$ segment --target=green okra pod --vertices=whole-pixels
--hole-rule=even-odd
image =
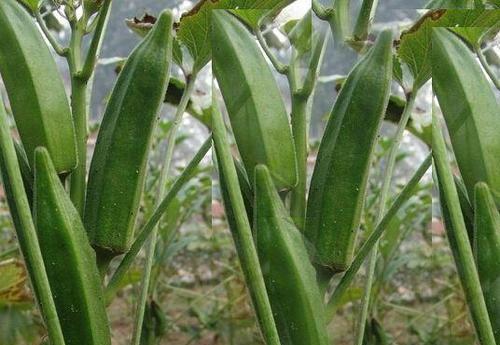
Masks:
[[[54,59],[40,32],[31,17],[17,0],[1,0],[0,5],[0,73],[5,85],[18,131],[31,166],[33,162],[34,149],[38,146],[43,146],[48,149],[54,162],[55,167],[58,173],[68,173],[77,165],[76,144],[71,112],[63,82],[58,70]]]
[[[475,232],[474,237],[474,253],[479,276],[483,293],[488,311],[496,342],[500,344],[500,216],[487,184],[481,182],[475,185],[475,215],[474,228]]]
[[[261,267],[278,331],[282,345],[329,345],[324,310],[324,306],[316,279],[315,271],[310,261],[302,236],[284,206],[276,189],[268,169],[263,165],[257,165],[255,173],[254,235]]]
[[[66,345],[111,345],[111,339],[100,278],[96,264],[95,252],[91,247],[79,214],[70,199],[59,179],[48,152],[45,148],[40,147],[35,150],[34,169],[35,173],[34,186],[34,219],[40,246],[58,316]]]
[[[349,265],[352,257],[357,230],[359,225],[364,202],[368,175],[377,136],[389,101],[392,72],[392,32],[383,31],[375,44],[350,73],[337,98],[320,145],[310,187],[306,216],[305,237],[313,244],[315,261],[320,265],[328,267],[334,271],[344,271]]]
[[[153,28],[130,55],[119,76],[110,98],[103,118],[90,168],[84,217],[84,222],[93,246],[98,250],[98,254],[102,251],[112,256],[127,251],[133,236],[133,232],[142,192],[147,159],[153,133],[169,80],[172,49],[172,13],[167,9],[159,17]]]
[[[500,206],[500,136],[497,131],[500,126],[500,109],[494,93],[478,63],[469,49],[459,38],[445,28],[434,28],[432,38],[432,76],[433,88],[438,100],[447,126],[456,160],[470,200],[474,197],[474,185],[480,181],[486,182],[498,206]]]
[[[255,40],[247,29],[232,15],[222,10],[212,11],[213,69],[227,108],[231,125],[240,155],[250,181],[253,180],[254,167],[258,164],[263,164],[267,165],[279,190],[293,187],[297,182],[297,171],[294,144],[288,118],[281,94],[270,68]]]

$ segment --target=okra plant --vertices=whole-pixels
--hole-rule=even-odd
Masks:
[[[102,115],[94,150],[88,149],[89,97],[112,7],[112,0],[52,1],[26,0],[0,1],[0,73],[9,103],[0,101],[0,168],[3,188],[31,285],[51,345],[112,344],[108,306],[127,282],[131,267],[138,256],[144,255],[130,344],[159,344],[165,329],[165,316],[157,302],[160,275],[171,244],[185,216],[171,212],[195,175],[206,169],[201,161],[213,146],[215,174],[235,250],[260,332],[259,341],[269,345],[329,345],[337,342],[331,326],[349,301],[354,301],[355,329],[350,340],[355,345],[392,343],[378,314],[385,273],[417,216],[420,223],[428,222],[432,208],[416,208],[412,202],[428,193],[431,166],[445,228],[477,341],[482,345],[500,345],[500,139],[499,80],[494,65],[495,39],[500,29],[500,13],[497,1],[430,1],[420,19],[403,30],[373,25],[380,3],[375,0],[350,1],[335,0],[330,8],[314,0],[300,18],[280,23],[280,16],[299,2],[276,0],[260,1],[202,0],[178,19],[169,9],[127,23],[142,39],[123,63]],[[316,147],[310,133],[318,106],[321,72],[332,51],[356,54],[356,62],[345,77],[336,78],[338,93],[326,97],[330,110]],[[184,113],[190,114],[210,133],[181,173],[172,179],[174,153]],[[401,187],[399,179],[405,133],[420,141],[424,157]],[[70,40],[65,47],[47,27],[46,16],[56,11],[69,24]],[[194,102],[195,84],[204,76],[209,80],[210,105],[204,108]],[[176,113],[167,130],[155,138],[163,103],[173,104]],[[285,58],[272,48],[269,33],[277,31],[287,39]],[[432,121],[417,124],[419,105],[427,98],[432,100]],[[67,91],[53,54],[67,60],[70,84]],[[159,146],[166,148],[156,177],[152,177],[151,158]],[[362,292],[353,299],[354,282],[363,278]],[[203,198],[200,190],[185,199]]]

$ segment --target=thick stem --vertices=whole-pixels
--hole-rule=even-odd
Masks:
[[[297,160],[298,182],[291,193],[290,206],[290,212],[291,216],[299,230],[304,231],[304,226],[306,203],[307,167],[308,145],[308,130],[307,121],[308,101],[309,97],[304,97],[292,94],[292,103],[291,122]]]
[[[181,123],[182,118],[193,91],[196,78],[196,74],[192,74],[189,78],[179,104],[177,108],[172,128],[169,133],[167,144],[167,149],[165,158],[161,173],[158,190],[155,202],[156,207],[159,205],[165,193],[167,179],[170,168],[174,150],[176,135]],[[157,237],[157,225],[153,230],[148,244],[146,250],[146,262],[142,276],[141,287],[136,313],[136,319],[132,341],[132,345],[139,345],[141,335],[145,309],[150,285],[151,273],[156,245]]]
[[[395,166],[397,156],[404,132],[414,107],[417,92],[416,90],[409,95],[409,96],[395,135],[393,141],[386,164],[386,167],[380,196],[379,207],[376,220],[376,224],[380,222],[385,214],[386,206],[389,195],[390,188]],[[364,294],[363,299],[361,312],[359,316],[358,329],[356,344],[358,345],[362,345],[364,337],[366,323],[370,302],[371,293],[378,253],[378,240],[370,256]]]
[[[86,181],[86,162],[87,138],[88,134],[87,129],[87,82],[78,77],[78,72],[81,67],[81,49],[85,26],[84,19],[76,22],[71,22],[71,29],[70,50],[67,58],[71,77],[71,105],[77,148],[78,165],[73,171],[70,178],[70,196],[73,203],[80,214],[83,215],[85,199]]]
[[[70,196],[74,205],[80,214],[83,215],[83,212],[85,203],[86,181],[87,149],[87,141],[88,137],[87,124],[87,83],[78,78],[73,77],[71,83],[72,90],[71,101],[73,120],[75,128],[75,132],[77,147],[78,164],[71,175],[70,182]]]

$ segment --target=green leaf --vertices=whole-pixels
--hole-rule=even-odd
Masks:
[[[425,8],[428,9],[470,9],[474,8],[474,4],[472,0],[431,0],[426,4]]]
[[[466,32],[464,39],[473,39],[500,21],[500,11],[488,10],[471,10],[467,11],[459,10],[435,10],[428,12],[420,19],[408,30],[402,33],[398,50],[398,55],[402,63],[407,64],[414,78],[414,87],[418,88],[424,84],[431,76],[431,35],[433,27],[452,27],[456,29],[458,27],[469,27],[476,28]]]
[[[250,9],[253,11],[238,13],[238,16],[248,25],[255,25],[259,18],[257,15],[266,12],[261,10],[268,9],[276,9],[276,13],[290,2],[290,0],[248,0],[242,5],[240,0],[201,0],[188,12],[183,14],[178,25],[177,36],[182,44],[186,47],[194,61],[193,70],[199,70],[205,66],[211,58],[211,41],[209,37],[211,22],[211,11],[215,9]]]
[[[37,11],[37,10],[39,6],[39,0],[18,0],[18,2],[19,2],[25,6],[29,9],[34,12]]]

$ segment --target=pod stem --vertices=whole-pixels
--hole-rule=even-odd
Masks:
[[[38,240],[27,196],[25,191],[13,141],[10,132],[7,115],[0,96],[0,165],[3,183],[10,211],[15,225],[15,229],[19,243],[20,248],[28,269],[30,278],[41,312],[46,324],[50,340],[52,345],[65,345],[64,340],[45,267]]]
[[[233,162],[230,145],[227,137],[225,124],[217,105],[217,99],[215,96],[215,86],[212,89],[212,105],[213,109],[212,114],[214,144],[220,169],[219,176],[223,176],[228,190],[228,200],[233,210],[235,221],[235,225],[233,231],[233,235],[242,269],[250,293],[263,335],[267,345],[280,345],[280,341],[261,269],[257,252],[253,239],[252,231],[249,220],[247,216],[244,201],[241,192],[236,169]]]
[[[332,319],[355,276],[359,270],[366,258],[371,252],[386,229],[394,217],[404,204],[412,195],[419,182],[431,165],[432,156],[429,154],[419,167],[403,189],[399,194],[387,212],[362,245],[348,269],[344,274],[329,300],[327,308],[327,320],[330,321]]]
[[[432,124],[433,152],[434,164],[439,184],[442,190],[443,197],[440,201],[441,204],[445,204],[449,212],[451,227],[446,231],[454,230],[447,236],[453,238],[454,246],[454,255],[458,269],[459,276],[474,325],[480,345],[495,345],[495,339],[488,313],[475,263],[473,254],[460,204],[458,193],[456,188],[447,154],[446,144],[437,117],[433,114]]]
[[[158,192],[155,202],[157,208],[165,194],[168,173],[169,173],[174,150],[176,135],[181,123],[182,117],[186,109],[194,89],[196,78],[196,73],[189,76],[181,99],[177,108],[173,124],[168,136],[165,159],[161,171]],[[146,250],[146,261],[141,282],[141,288],[137,305],[136,316],[133,336],[131,345],[139,345],[140,341],[147,299],[149,291],[151,277],[151,273],[156,245],[157,237],[157,226],[155,226],[152,231]]]
[[[395,165],[397,156],[404,132],[409,120],[414,107],[416,96],[418,92],[416,90],[409,94],[406,105],[397,128],[396,134],[394,136],[393,141],[386,164],[379,202],[379,208],[377,214],[376,221],[377,225],[382,219],[386,210],[386,206],[389,195],[392,178],[394,174]],[[361,313],[359,314],[357,338],[355,344],[362,345],[364,338],[366,322],[371,301],[370,300],[378,253],[378,240],[370,255],[364,293],[362,303]]]

